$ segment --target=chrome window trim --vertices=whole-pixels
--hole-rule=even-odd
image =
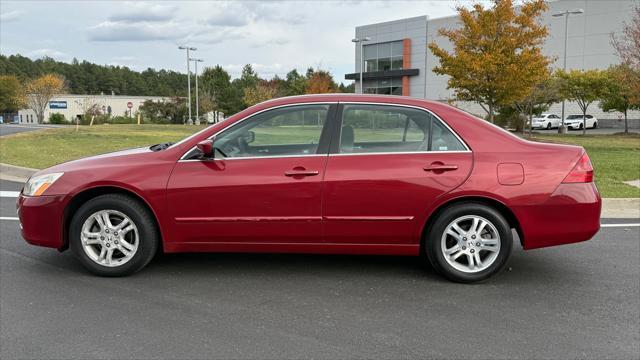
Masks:
[[[231,161],[255,159],[263,159],[284,158],[288,158],[311,157],[327,157],[329,154],[301,154],[299,155],[285,155],[263,156],[239,157],[221,158],[217,158],[205,160],[199,159],[182,159],[177,162],[194,162],[217,161]]]
[[[454,151],[425,151],[403,152],[380,152],[358,153],[339,153],[329,154],[329,156],[352,156],[373,155],[394,155],[398,154],[400,155],[419,154],[446,154],[467,153],[471,153],[471,150],[458,150]]]
[[[281,105],[267,108],[251,114],[239,120],[220,130],[206,139],[211,139],[213,138],[222,132],[247,120],[264,112],[285,107],[291,107],[309,105],[327,105],[331,106],[339,103],[339,101],[328,102],[326,101],[319,102],[309,102],[290,104]],[[190,160],[185,158],[188,154],[196,148],[196,146],[194,146],[186,151],[180,158],[178,162],[193,161],[202,161],[204,160],[194,159]],[[270,156],[271,158],[278,157],[293,157],[315,155],[326,156],[326,154],[301,154],[299,155],[292,155]],[[258,156],[254,157],[250,157],[238,158],[238,159],[261,158],[269,158],[270,157],[265,156]],[[225,160],[229,160],[234,158],[225,158]]]
[[[261,110],[255,113],[251,114],[220,130],[206,139],[211,139],[226,130],[266,111],[286,107],[291,107],[307,105],[373,105],[390,106],[410,108],[423,111],[430,114],[448,129],[465,148],[467,150],[445,151],[425,151],[403,152],[381,152],[359,153],[340,153],[318,154],[279,155],[271,156],[260,156],[227,158],[218,160],[233,160],[254,159],[286,158],[324,156],[351,156],[374,155],[414,154],[463,153],[471,153],[472,151],[461,137],[443,120],[437,115],[430,110],[422,107],[411,105],[391,103],[369,102],[347,101],[349,102],[337,101],[329,102],[324,101],[320,102],[309,102],[281,105]],[[186,156],[197,147],[193,146],[182,155],[178,162],[196,162],[211,161],[213,160],[191,159],[185,159]],[[342,117],[338,120],[342,125]]]
[[[355,102],[352,101],[348,102],[340,102],[341,105],[372,105],[391,106],[400,107],[411,108],[423,111],[428,113],[438,120],[442,124],[457,138],[466,150],[464,151],[422,151],[410,152],[413,153],[435,153],[440,152],[444,153],[461,152],[471,152],[470,148],[466,143],[447,123],[434,113],[430,110],[423,107],[416,106],[412,105],[400,104],[389,103],[367,102]],[[379,154],[398,154],[402,152],[383,152]],[[352,153],[348,153],[348,155],[355,155]],[[340,124],[342,124],[342,119],[340,119]],[[361,154],[367,154],[366,152]]]

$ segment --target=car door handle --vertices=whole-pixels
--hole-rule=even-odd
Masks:
[[[459,166],[450,164],[435,163],[433,163],[429,165],[424,167],[424,171],[442,172],[446,171],[450,171],[457,170]]]
[[[293,177],[298,176],[315,176],[319,174],[319,171],[308,170],[300,169],[292,169],[294,170],[285,171],[285,176]]]

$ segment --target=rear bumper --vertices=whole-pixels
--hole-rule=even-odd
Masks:
[[[63,228],[62,224],[64,204],[63,203],[64,196],[48,196],[30,197],[20,194],[16,205],[20,224],[22,237],[29,243],[34,245],[61,249],[63,246]]]
[[[536,205],[517,207],[516,210],[524,235],[523,248],[531,249],[585,241],[590,239],[599,231],[600,227],[601,198],[594,183],[573,183],[569,184],[561,184],[545,203]]]

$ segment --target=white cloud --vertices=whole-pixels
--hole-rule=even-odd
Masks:
[[[158,22],[167,21],[173,19],[176,13],[177,8],[175,6],[160,4],[156,4],[145,2],[126,2],[118,4],[118,10],[107,19],[114,22]]]
[[[52,58],[56,60],[67,60],[71,57],[67,54],[58,50],[46,48],[41,48],[43,49],[38,49],[28,52],[26,55],[33,58],[40,58],[47,57]]]
[[[14,11],[5,12],[0,14],[0,20],[2,23],[6,23],[16,21],[25,13],[22,11],[18,11],[14,10]]]
[[[145,22],[135,23],[121,22],[105,21],[89,29],[89,39],[95,41],[143,41],[166,40],[174,40],[182,38],[188,34],[186,30],[181,27],[178,23],[173,22],[153,23]]]

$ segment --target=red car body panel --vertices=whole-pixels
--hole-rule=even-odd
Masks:
[[[31,244],[64,249],[67,243],[65,226],[73,199],[87,191],[108,187],[133,194],[144,201],[156,217],[166,252],[216,251],[229,252],[291,252],[418,255],[427,220],[442,206],[461,199],[483,199],[501,204],[513,214],[524,248],[528,249],[589,240],[599,229],[601,198],[594,183],[561,183],[585,151],[581,147],[531,142],[523,140],[486,122],[445,104],[406,97],[349,95],[316,95],[275,99],[247,109],[165,150],[154,152],[146,148],[123,151],[64,163],[39,172],[62,172],[66,173],[39,197],[20,196],[17,205],[24,238]],[[321,154],[310,156],[249,159],[219,159],[208,161],[178,161],[182,156],[199,142],[250,115],[273,107],[316,102],[325,103],[355,102],[410,106],[429,110],[446,123],[466,144],[471,151],[373,154]],[[457,170],[438,173],[424,171],[424,167],[436,162],[457,165]],[[295,169],[318,171],[316,176],[284,176],[284,172]]]

